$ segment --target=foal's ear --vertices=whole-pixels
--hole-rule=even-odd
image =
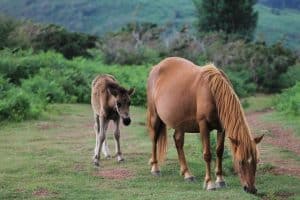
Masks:
[[[107,86],[108,93],[109,92],[114,96],[116,97],[118,95],[119,87],[117,84],[113,83],[108,83]]]
[[[128,91],[128,95],[131,96],[135,93],[135,88],[130,88]]]
[[[230,140],[233,146],[234,145],[236,148],[239,144],[239,143],[237,139],[234,139],[230,137],[228,137]]]
[[[264,136],[264,134],[260,136],[254,138],[255,143],[258,144],[260,143]]]

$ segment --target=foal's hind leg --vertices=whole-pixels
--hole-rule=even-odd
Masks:
[[[218,131],[217,135],[217,139],[216,156],[217,154],[216,163],[216,187],[218,188],[222,188],[226,186],[223,176],[222,165],[222,159],[224,150],[224,146],[225,132],[223,131]]]
[[[115,127],[116,125],[114,133],[115,141],[115,146],[117,161],[119,162],[124,161],[124,158],[123,158],[120,146],[120,130],[119,126],[120,122],[120,119],[118,119],[114,121],[115,123]]]
[[[183,148],[184,144],[184,132],[177,130],[175,130],[173,137],[174,139],[177,151],[179,160],[180,168],[181,175],[183,175],[185,180],[190,181],[194,181],[195,179],[195,178],[190,172],[187,165],[185,156]]]
[[[211,175],[211,158],[212,160],[210,145],[210,135],[209,130],[207,126],[207,122],[203,120],[199,122],[200,132],[202,143],[203,153],[203,157],[206,163],[206,174],[204,182],[204,189],[209,190],[214,190],[215,188],[215,186],[212,180]]]

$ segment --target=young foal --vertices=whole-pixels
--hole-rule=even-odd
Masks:
[[[93,159],[94,164],[99,167],[100,152],[101,148],[106,157],[110,157],[108,146],[106,140],[106,132],[110,119],[114,122],[116,127],[114,132],[117,161],[119,162],[124,160],[121,153],[120,144],[120,133],[119,126],[120,118],[122,118],[123,124],[127,126],[131,121],[129,113],[130,99],[131,95],[134,93],[134,89],[127,90],[119,85],[114,77],[110,75],[99,75],[94,79],[92,83],[91,102],[95,120],[95,126],[96,140],[95,153]]]
[[[225,133],[230,140],[236,169],[239,173],[241,182],[245,191],[252,193],[256,193],[255,180],[256,165],[258,161],[258,154],[256,146],[263,137],[253,138],[247,125],[245,117],[239,101],[228,79],[223,72],[212,65],[208,65],[200,68],[189,61],[181,58],[174,57],[165,59],[153,68],[150,73],[147,86],[148,117],[148,124],[149,132],[152,142],[152,156],[150,160],[152,174],[159,175],[160,171],[158,164],[158,160],[163,160],[166,150],[167,137],[166,132],[166,126],[176,129],[173,135],[178,155],[181,173],[185,179],[193,181],[195,179],[190,172],[187,165],[183,148],[185,132],[200,133],[203,151],[203,157],[206,163],[206,174],[204,182],[204,188],[209,190],[225,186],[222,169],[222,159],[224,148]],[[217,129],[216,170],[216,182],[214,183],[211,176],[211,163],[210,130]]]

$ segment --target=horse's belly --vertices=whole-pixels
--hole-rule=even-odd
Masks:
[[[187,121],[180,124],[174,127],[174,129],[178,129],[184,132],[188,132],[193,133],[199,132],[199,126],[197,122],[198,121],[190,120],[192,121]]]

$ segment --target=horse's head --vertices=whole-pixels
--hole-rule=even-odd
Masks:
[[[262,140],[263,136],[257,137],[253,140],[251,140],[251,144],[246,144],[235,139],[230,138],[232,144],[234,155],[234,167],[236,171],[239,175],[241,183],[245,192],[246,192],[254,194],[258,191],[255,187],[255,177],[257,164],[259,161],[259,153],[257,148],[257,144]]]
[[[122,119],[124,125],[128,126],[131,122],[131,120],[129,112],[129,108],[131,103],[130,98],[134,93],[135,91],[136,90],[132,88],[128,90],[120,86],[116,86],[115,84],[113,85],[109,85],[108,89],[111,94],[115,97],[114,106],[116,110]]]

